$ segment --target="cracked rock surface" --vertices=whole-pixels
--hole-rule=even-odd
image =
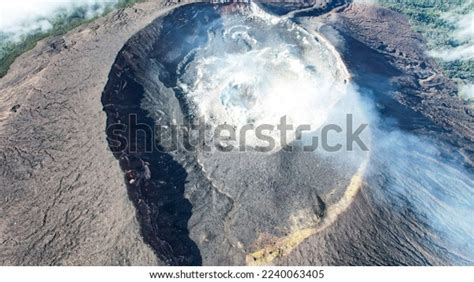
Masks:
[[[32,50],[18,58],[6,76],[0,82],[0,265],[141,265],[161,263],[140,237],[135,210],[127,196],[123,175],[116,160],[108,149],[105,133],[105,117],[100,99],[110,69],[119,50],[132,35],[169,9],[168,5],[155,1],[114,12],[89,24],[77,28],[63,36],[43,40]]]

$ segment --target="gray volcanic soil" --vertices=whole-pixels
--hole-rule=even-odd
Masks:
[[[92,265],[161,264],[150,248],[143,243],[135,216],[135,210],[127,196],[122,173],[118,164],[108,149],[104,131],[106,118],[100,99],[108,74],[118,52],[130,37],[168,9],[162,3],[154,1],[114,12],[103,18],[74,30],[64,36],[43,40],[32,50],[18,58],[8,73],[0,82],[0,184],[1,189],[0,220],[0,265]]]
[[[44,40],[34,49],[18,58],[7,75],[0,80],[0,184],[2,188],[0,230],[0,265],[54,265],[245,264],[241,247],[233,245],[229,236],[235,235],[228,213],[232,206],[244,207],[262,192],[255,188],[289,185],[283,177],[270,184],[265,178],[245,197],[234,203],[232,191],[222,191],[211,184],[192,156],[129,154],[108,149],[105,130],[107,117],[109,123],[129,113],[136,113],[146,124],[154,122],[140,106],[145,90],[161,90],[163,105],[173,105],[162,109],[168,118],[183,119],[179,104],[173,93],[165,93],[140,63],[162,31],[158,17],[169,9],[163,4],[150,2],[115,12],[94,22],[78,28],[61,37]],[[411,31],[403,17],[386,9],[357,5],[342,6],[321,17],[315,17],[342,3],[334,1],[337,5],[307,10],[299,20],[307,29],[317,25],[330,39],[335,30],[344,40],[334,41],[358,84],[374,90],[374,97],[381,106],[381,112],[398,120],[407,131],[436,136],[453,144],[463,158],[473,164],[473,114],[455,95],[455,87],[423,53],[423,41]],[[422,241],[423,229],[408,218],[395,218],[374,206],[367,190],[362,190],[350,208],[330,227],[304,241],[287,256],[276,259],[275,264],[449,264],[449,257],[440,257],[440,250],[412,243]],[[123,172],[131,169],[138,173],[142,181],[134,185],[126,185]],[[325,208],[318,195],[313,195],[316,211],[323,213]],[[163,51],[173,49],[172,42],[156,42]],[[266,202],[270,212],[279,212],[278,202]],[[247,180],[251,187],[258,176],[257,172]],[[413,230],[405,238],[397,235],[406,230]],[[342,176],[341,186],[345,186],[349,180]],[[238,158],[228,165],[240,166]],[[222,175],[232,182],[234,174]],[[285,199],[285,190],[276,199]],[[154,20],[153,24],[131,37]],[[270,157],[267,164],[277,163]],[[151,169],[151,182],[147,173]],[[213,213],[205,212],[213,207]]]

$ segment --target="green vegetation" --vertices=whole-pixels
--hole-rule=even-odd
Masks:
[[[87,18],[87,10],[84,8],[78,8],[72,13],[60,12],[53,18],[47,20],[52,24],[52,28],[47,32],[35,32],[27,35],[15,41],[7,40],[7,35],[0,33],[0,78],[4,76],[15,59],[23,53],[35,47],[37,42],[40,40],[50,36],[56,36],[64,34],[68,31],[78,26],[91,21],[110,12],[114,9],[127,7],[137,2],[141,2],[144,0],[120,0],[115,5],[111,5],[101,14],[93,18]]]
[[[457,10],[457,13],[464,14],[470,11],[474,8],[473,2],[467,6],[468,1],[464,0],[452,0],[448,1],[438,0],[379,0],[380,4],[397,11],[407,16],[410,20],[415,31],[421,33],[427,41],[428,49],[430,50],[457,47],[460,43],[453,40],[452,35],[456,28],[453,23],[448,21],[443,15],[450,11]],[[438,59],[438,62],[448,76],[452,78],[466,80],[474,83],[474,60],[446,62]]]

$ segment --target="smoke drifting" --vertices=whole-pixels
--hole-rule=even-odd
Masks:
[[[349,78],[346,70],[341,68],[342,63],[322,41],[315,39],[308,32],[289,21],[263,14],[256,6],[252,5],[253,10],[248,18],[243,21],[241,15],[227,16],[222,29],[211,29],[210,33],[217,34],[209,39],[208,45],[201,47],[193,54],[194,60],[188,64],[182,63],[184,70],[180,75],[179,85],[190,102],[195,113],[199,116],[213,117],[214,124],[227,124],[241,128],[250,122],[256,125],[276,125],[284,115],[290,124],[308,125],[317,130],[326,120],[329,114],[346,93],[347,87],[345,83]],[[274,140],[281,140],[277,132],[271,130]],[[249,140],[254,146],[259,140]],[[251,22],[253,25],[246,25],[241,22]],[[290,141],[295,140],[293,135]]]

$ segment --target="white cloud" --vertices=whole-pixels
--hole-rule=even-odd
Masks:
[[[354,0],[353,3],[367,4],[372,5],[378,4],[378,1],[376,0]]]
[[[459,96],[466,100],[470,102],[474,102],[474,84],[464,84],[459,87]]]
[[[0,1],[0,32],[6,33],[8,41],[15,41],[19,40],[24,36],[34,32],[44,32],[52,29],[52,19],[61,14],[71,14],[79,7],[87,9],[86,18],[90,18],[99,15],[104,12],[105,8],[109,7],[117,3],[119,0],[21,0],[9,1]]]
[[[450,48],[443,48],[430,51],[431,56],[447,61],[466,60],[474,60],[474,1],[470,0],[459,9],[455,9],[443,15],[443,18],[449,23],[453,24],[456,29],[452,35],[451,38],[459,44],[458,46]]]

